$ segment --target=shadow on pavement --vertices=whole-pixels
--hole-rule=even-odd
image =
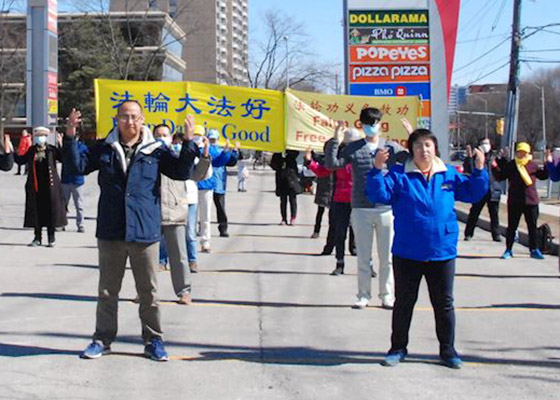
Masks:
[[[16,344],[0,343],[0,356],[9,357],[23,357],[27,356],[50,355],[69,355],[78,356],[80,352],[76,351],[32,346],[18,345]]]
[[[235,237],[239,237],[260,238],[266,238],[283,239],[281,238],[288,239],[309,239],[311,240],[310,236],[285,235],[269,234],[233,234],[231,236]]]
[[[307,252],[301,252],[279,251],[260,251],[254,250],[250,251],[247,250],[243,251],[216,251],[212,254],[268,254],[279,255],[302,256],[307,256],[318,257],[323,256],[319,253],[315,252],[311,253]]]
[[[97,296],[76,295],[72,294],[48,293],[24,293],[6,292],[0,294],[0,297],[17,298],[32,298],[53,300],[76,301],[97,302]],[[119,298],[119,302],[131,302],[134,300],[131,298]]]
[[[193,301],[194,304],[223,305],[255,307],[291,308],[350,308],[350,306],[346,304],[305,304],[297,303],[275,302],[248,301],[246,300],[211,300],[195,298]]]
[[[295,271],[283,271],[261,270],[237,269],[221,269],[217,270],[202,270],[199,272],[206,273],[235,273],[258,274],[285,275],[318,275],[325,276],[330,274],[327,272],[317,272]],[[354,274],[344,274],[347,275],[356,275]]]
[[[559,275],[497,275],[487,274],[465,273],[458,273],[454,276],[459,277],[469,277],[482,278],[505,279],[526,279],[524,278],[531,279],[559,279]]]
[[[329,350],[306,347],[265,347],[243,346],[170,341],[165,342],[172,360],[197,361],[211,361],[234,360],[270,364],[313,365],[331,366],[345,364],[379,364],[385,356],[385,352],[368,352]],[[491,365],[504,365],[524,367],[547,368],[560,368],[560,362],[553,358],[545,360],[525,359],[516,359],[501,357],[490,357],[462,354],[462,358],[467,364],[471,363]],[[49,354],[64,354],[79,355],[77,351],[51,349],[38,347],[4,344],[0,343],[0,356],[19,356]],[[403,364],[439,364],[439,358],[435,355],[416,354],[412,353],[408,355]],[[34,334],[37,336],[90,340],[92,336],[58,332],[42,332]],[[118,342],[142,345],[140,337],[126,336],[118,337],[113,349],[118,346]],[[188,348],[190,352],[200,350],[199,355],[182,356],[177,354],[176,349],[169,350],[170,347],[183,348]],[[111,352],[112,355],[143,356],[138,353],[120,352]],[[22,335],[23,333],[1,332],[5,334],[13,334]],[[495,349],[491,351],[498,351],[501,349]]]
[[[496,309],[505,308],[509,309],[516,308],[523,309],[546,310],[560,310],[560,305],[545,304],[531,303],[521,303],[515,304],[494,304],[486,306],[461,307],[459,308],[462,310],[466,310],[473,309],[471,310],[482,309]]]

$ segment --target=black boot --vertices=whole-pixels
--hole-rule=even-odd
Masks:
[[[344,274],[344,262],[342,261],[337,261],[336,267],[331,273],[331,275],[336,276],[338,276]]]

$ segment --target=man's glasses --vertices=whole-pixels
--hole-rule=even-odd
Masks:
[[[134,122],[138,122],[142,117],[142,115],[118,115],[116,118],[120,121],[125,122],[130,122],[128,121]]]

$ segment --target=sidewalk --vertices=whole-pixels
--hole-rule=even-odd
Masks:
[[[551,254],[558,255],[559,251],[560,223],[560,201],[549,199],[545,200],[541,199],[539,206],[539,216],[537,224],[539,226],[545,223],[549,225],[554,237]],[[507,196],[502,195],[499,213],[500,229],[502,236],[505,236],[507,227]],[[455,207],[459,221],[466,223],[471,205],[457,202]],[[477,225],[480,228],[490,232],[490,221],[487,207],[484,207],[480,215]],[[518,229],[520,241],[523,245],[528,246],[528,235],[527,226],[522,216]],[[464,238],[461,231],[460,239]]]

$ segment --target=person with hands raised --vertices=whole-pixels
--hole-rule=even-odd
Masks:
[[[380,204],[373,204],[368,201],[365,193],[366,179],[376,154],[381,151],[388,151],[387,163],[390,167],[406,156],[406,151],[398,144],[381,137],[381,120],[384,114],[377,108],[363,108],[360,113],[360,121],[365,138],[353,141],[347,144],[343,150],[339,152],[339,135],[345,125],[342,121],[337,124],[333,138],[327,142],[325,153],[325,167],[334,170],[345,168],[348,164],[352,166],[351,222],[356,238],[358,276],[357,280],[358,286],[357,299],[352,307],[359,309],[367,307],[371,299],[371,278],[377,276],[373,268],[372,251],[374,238],[376,239],[379,271],[379,289],[378,296],[381,301],[381,306],[386,309],[391,309],[394,301],[394,288],[390,249],[393,232],[393,217],[390,207]]]
[[[508,225],[506,233],[506,249],[502,255],[501,259],[509,259],[513,257],[512,248],[515,240],[515,236],[521,216],[524,215],[528,230],[530,254],[531,258],[538,259],[544,258],[537,245],[537,223],[539,211],[538,207],[540,200],[536,185],[536,180],[548,180],[548,167],[540,166],[532,160],[531,147],[527,142],[518,142],[515,147],[515,155],[513,160],[507,161],[507,148],[501,151],[502,156],[496,160],[496,165],[492,170],[495,179],[499,181],[508,180],[508,194],[507,198],[508,220]]]
[[[5,171],[10,171],[12,168],[14,163],[13,152],[13,146],[9,135],[5,134],[3,139],[3,146],[0,150],[0,170]]]
[[[453,287],[459,227],[454,207],[456,200],[472,203],[479,201],[488,191],[488,173],[484,168],[485,156],[479,148],[475,150],[475,168],[470,177],[459,174],[453,166],[445,164],[438,156],[437,138],[430,130],[418,129],[410,135],[408,143],[409,156],[403,165],[393,166],[386,175],[382,173],[383,164],[389,159],[386,151],[378,151],[375,157],[374,166],[368,174],[366,192],[370,202],[386,204],[392,208],[394,216],[394,238],[392,248],[396,298],[392,316],[391,347],[382,365],[394,366],[406,358],[410,324],[422,277],[426,278],[435,315],[437,336],[440,343],[440,357],[443,364],[451,368],[461,368],[462,362],[454,348],[455,322],[453,299]]]
[[[86,175],[98,170],[98,183],[100,187],[96,235],[98,240],[99,276],[96,324],[93,340],[81,354],[82,358],[93,359],[109,353],[117,334],[118,307],[119,295],[127,261],[128,259],[134,276],[139,299],[139,312],[145,357],[158,361],[165,361],[169,359],[163,344],[156,273],[159,255],[159,242],[161,238],[161,203],[160,190],[161,174],[176,180],[187,180],[191,175],[195,159],[200,152],[192,140],[192,117],[187,118],[185,139],[178,157],[160,141],[156,141],[150,129],[144,125],[143,107],[133,99],[121,103],[117,110],[115,126],[106,138],[84,152],[79,151],[74,137],[81,120],[81,111],[73,109],[69,117],[63,144],[64,166],[75,173]]]

